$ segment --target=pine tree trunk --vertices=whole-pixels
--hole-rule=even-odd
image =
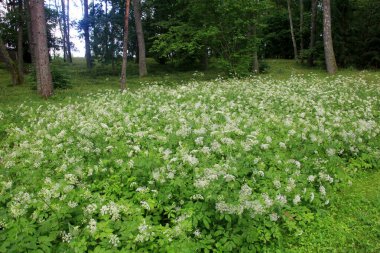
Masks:
[[[31,23],[32,33],[34,37],[35,47],[35,64],[37,80],[37,89],[39,94],[45,98],[47,98],[51,96],[53,92],[52,78],[50,69],[49,60],[49,54],[47,40],[47,33],[45,13],[43,0],[30,0],[30,7]]]
[[[302,64],[304,62],[303,55],[304,46],[303,35],[304,16],[304,5],[303,1],[305,0],[300,0],[300,29],[299,33],[300,37],[300,59]]]
[[[63,29],[63,47],[64,61],[66,62],[68,58],[67,47],[67,28],[66,17],[66,13],[65,0],[61,0],[61,5],[62,11],[61,16]]]
[[[291,37],[293,45],[294,55],[294,59],[296,59],[297,61],[298,56],[297,51],[297,47],[294,31],[292,16],[291,9],[290,0],[287,0],[287,4],[289,17],[290,27],[291,33]]]
[[[1,37],[0,39],[0,54],[4,60],[7,67],[11,75],[13,85],[17,85],[21,84],[21,82],[19,74],[17,67],[15,63],[11,58],[5,45]]]
[[[24,69],[23,52],[24,54],[23,45],[23,4],[22,0],[18,0],[18,12],[19,18],[18,31],[17,50],[17,61],[18,73],[21,85],[24,81]]]
[[[123,47],[123,57],[121,75],[120,88],[122,91],[126,89],[126,76],[127,62],[128,42],[128,38],[129,20],[130,0],[126,0],[126,7],[124,19],[124,28]]]
[[[256,25],[254,23],[252,27],[252,32],[253,38],[255,41],[255,50],[253,54],[253,69],[252,69],[254,73],[258,74],[259,72],[259,66],[257,45],[256,41],[257,33]]]
[[[309,51],[310,51],[308,59],[308,65],[310,66],[314,66],[314,62],[315,40],[316,31],[317,13],[317,0],[312,0],[311,19],[311,29],[310,40]]]
[[[323,0],[323,36],[324,44],[325,60],[327,71],[329,74],[333,74],[337,72],[337,67],[333,46],[332,36],[331,23],[331,17],[330,0]]]
[[[90,40],[89,29],[89,25],[88,6],[88,0],[84,0],[84,22],[85,20],[84,29],[85,47],[85,56],[87,65],[87,69],[91,69],[92,67],[91,51],[90,46]]]
[[[109,30],[108,13],[108,0],[105,0],[105,19],[106,21],[105,28],[104,32],[106,36],[106,39],[104,44],[104,48],[103,57],[106,61],[107,62],[109,50],[108,44],[109,46]]]
[[[30,8],[29,4],[29,0],[24,0],[24,3],[27,21],[27,28],[28,40],[29,50],[31,57],[32,63],[34,64],[35,55],[34,51],[35,47],[35,44],[33,40],[31,25]]]
[[[66,61],[66,42],[64,30],[62,22],[62,16],[59,16],[58,19],[58,24],[59,30],[61,34],[62,38],[62,43],[63,47],[62,48],[64,56],[63,57],[64,61]],[[61,7],[58,5],[57,0],[54,1],[56,10],[59,12],[59,11]]]
[[[67,3],[66,8],[67,6],[66,16],[67,38],[66,36],[67,48],[67,59],[69,63],[72,63],[71,45],[70,38],[70,20],[69,9],[70,3],[69,5],[69,0],[67,0]]]
[[[139,73],[140,77],[145,76],[147,75],[146,58],[145,45],[141,16],[141,7],[140,0],[133,0],[134,13],[135,19],[136,30],[138,42],[139,54]]]

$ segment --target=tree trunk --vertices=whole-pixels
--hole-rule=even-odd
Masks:
[[[252,28],[252,32],[253,38],[255,41],[255,49],[253,53],[253,69],[252,69],[254,73],[258,74],[259,72],[259,65],[257,48],[256,39],[257,33],[256,24],[253,24]]]
[[[67,45],[67,59],[69,63],[72,63],[71,45],[70,38],[70,20],[69,9],[70,3],[69,5],[69,0],[67,0],[67,6],[66,19],[67,25],[66,23],[67,31],[67,35],[66,39]]]
[[[47,33],[45,13],[43,0],[30,0],[30,7],[31,23],[32,33],[34,37],[35,47],[35,64],[37,80],[37,89],[39,94],[45,98],[47,98],[51,96],[53,92],[53,88],[52,79],[49,62],[49,54],[47,40]]]
[[[31,25],[30,8],[29,4],[29,0],[24,0],[25,12],[26,12],[27,24],[28,43],[29,47],[29,51],[31,55],[31,59],[33,64],[34,64],[35,55],[34,51],[35,47],[35,44],[33,40]]]
[[[290,0],[287,0],[287,4],[289,17],[290,27],[292,41],[293,45],[294,55],[294,59],[296,59],[296,61],[298,57],[297,52],[297,46],[294,32],[292,16],[291,9]]]
[[[136,29],[137,37],[138,41],[139,55],[139,73],[140,77],[145,76],[147,75],[146,58],[145,48],[145,44],[143,30],[141,16],[141,5],[140,0],[133,0],[134,13]]]
[[[109,47],[109,30],[108,13],[108,0],[105,0],[105,18],[106,22],[104,32],[106,36],[106,38],[104,46],[103,58],[108,62]]]
[[[304,5],[303,1],[305,0],[300,0],[300,29],[299,33],[300,37],[300,59],[302,64],[304,62],[303,55],[304,46],[303,35],[304,16]]]
[[[129,20],[130,0],[126,0],[126,7],[124,19],[124,28],[123,47],[123,57],[121,75],[120,88],[122,91],[126,89],[126,75],[127,63],[128,43],[128,38]]]
[[[92,67],[91,51],[90,46],[89,24],[88,5],[88,0],[84,0],[84,29],[85,47],[85,56],[87,65],[87,69],[91,69]]]
[[[67,30],[66,15],[65,0],[61,0],[61,5],[62,11],[61,16],[63,28],[63,47],[64,61],[66,62],[68,60],[67,41]]]
[[[333,46],[332,36],[331,23],[331,17],[330,0],[323,0],[323,36],[324,44],[325,60],[327,71],[329,74],[333,74],[337,72],[337,67]]]
[[[24,73],[23,48],[23,4],[22,0],[18,0],[18,14],[19,18],[18,25],[18,29],[17,48],[17,62],[18,74],[20,82],[21,85],[24,81]]]
[[[58,18],[58,24],[59,30],[61,34],[62,38],[63,50],[64,55],[63,58],[65,62],[66,60],[66,42],[62,22],[62,18],[60,15]],[[57,0],[54,1],[56,10],[59,12],[59,11],[61,7],[58,5]]]
[[[0,54],[4,60],[6,65],[10,72],[12,80],[12,84],[14,85],[18,85],[22,83],[21,81],[17,67],[15,63],[11,58],[9,55],[8,51],[1,37],[0,39]]]
[[[315,42],[316,29],[317,15],[317,0],[312,0],[311,19],[311,28],[310,41],[309,50],[310,52],[308,58],[308,65],[310,66],[314,66]]]

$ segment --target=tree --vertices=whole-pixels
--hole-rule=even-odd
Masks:
[[[140,0],[133,0],[134,12],[136,31],[137,35],[138,45],[139,53],[138,51],[139,67],[139,74],[141,77],[147,75],[146,60],[145,43],[142,25],[141,16],[141,7]]]
[[[330,74],[335,74],[337,70],[337,66],[334,52],[333,45],[331,26],[331,11],[330,0],[323,0],[323,36],[324,46],[325,60],[327,71]]]
[[[35,43],[33,41],[33,37],[34,37],[32,33],[31,22],[30,7],[29,0],[24,0],[25,12],[26,12],[27,34],[28,38],[29,52],[31,56],[31,60],[33,64],[34,63],[35,55],[35,46],[34,48]]]
[[[317,20],[317,6],[318,0],[312,0],[311,7],[311,20],[310,37],[309,52],[308,61],[308,65],[310,66],[314,66],[315,45],[316,28]]]
[[[126,74],[127,64],[128,44],[128,38],[129,20],[130,0],[126,0],[126,5],[124,19],[124,28],[123,47],[123,55],[122,66],[121,75],[120,88],[122,91],[126,89]]]
[[[84,12],[83,27],[85,42],[85,56],[88,70],[92,68],[92,66],[91,52],[90,45],[89,24],[88,5],[88,0],[84,0]]]
[[[304,46],[303,35],[304,17],[304,5],[303,1],[305,0],[300,0],[300,25],[299,29],[300,43],[300,55],[301,63],[303,63],[303,56]]]
[[[19,17],[18,24],[18,29],[17,48],[17,60],[18,74],[20,83],[21,85],[24,81],[24,66],[23,55],[24,51],[23,44],[23,28],[24,24],[23,19],[23,4],[22,0],[18,0],[18,19]]]
[[[60,17],[62,25],[63,31],[62,35],[63,41],[63,47],[64,61],[66,62],[68,58],[67,40],[68,35],[67,32],[66,12],[65,4],[65,0],[61,0],[61,17]]]
[[[12,83],[13,85],[17,85],[22,84],[22,80],[19,74],[19,72],[16,64],[12,58],[11,58],[5,45],[1,37],[0,38],[0,55],[1,57],[4,61],[11,74],[12,79]]]
[[[3,37],[3,33],[0,28],[0,57],[4,62],[8,69],[11,75],[12,83],[14,85],[19,85],[23,83],[23,74],[22,47],[21,45],[21,51],[20,48],[20,42],[22,46],[22,42],[22,35],[20,39],[20,31],[22,34],[22,24],[20,24],[20,16],[21,18],[20,8],[18,8],[17,18],[19,18],[17,26],[18,29],[17,34],[17,48],[16,61],[11,57],[5,44],[2,37]],[[22,4],[21,6],[21,11],[22,9]],[[21,56],[21,61],[20,59]]]
[[[70,29],[69,4],[69,0],[67,0],[67,4],[66,5],[65,0],[61,0],[61,18],[60,16],[63,32],[62,36],[63,38],[63,45],[64,61],[66,61],[70,63],[72,63],[71,45],[70,38]]]
[[[49,62],[49,56],[47,36],[46,19],[45,17],[44,2],[43,0],[29,0],[30,7],[31,25],[33,40],[35,44],[34,57],[35,57],[34,62],[36,71],[37,87],[38,93],[45,98],[47,98],[51,96],[53,92],[53,88],[52,79]]]
[[[290,29],[291,33],[291,37],[293,45],[294,55],[294,59],[296,59],[298,58],[297,47],[295,36],[293,24],[291,8],[290,0],[287,0],[287,5],[289,17]]]
[[[257,45],[255,45],[255,48],[253,54],[253,64],[252,69],[253,73],[259,73],[260,69],[259,65],[258,54]],[[257,31],[256,24],[253,24],[252,27],[252,36],[255,44],[257,37]]]
[[[70,36],[70,12],[69,8],[70,4],[69,5],[69,0],[67,0],[67,6],[66,4],[67,9],[66,14],[66,18],[65,22],[66,22],[67,35],[66,40],[67,46],[67,59],[69,63],[72,63],[71,43]]]
[[[89,19],[90,29],[90,43],[93,57],[103,64],[107,64],[112,63],[112,69],[115,70],[116,66],[115,61],[118,56],[122,55],[123,47],[123,37],[124,19],[125,3],[117,0],[110,0],[105,9],[104,2],[92,3],[90,5]],[[128,51],[129,57],[131,52]],[[118,70],[117,74],[121,74]]]

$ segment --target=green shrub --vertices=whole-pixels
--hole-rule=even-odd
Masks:
[[[54,89],[67,89],[72,88],[72,84],[70,83],[70,79],[66,72],[62,70],[60,66],[52,63],[51,68],[52,80]],[[32,68],[32,70],[30,74],[30,81],[32,84],[32,89],[36,90],[37,88],[36,72],[35,68]]]

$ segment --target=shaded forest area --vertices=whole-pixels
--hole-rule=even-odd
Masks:
[[[211,63],[228,75],[242,76],[265,71],[267,65],[264,60],[268,58],[294,59],[302,64],[313,66],[320,63],[325,64],[329,73],[336,73],[336,67],[380,68],[380,0],[287,0],[263,0],[259,1],[227,0],[221,1],[217,0],[203,1],[175,0],[161,1],[157,0],[109,1],[83,1],[80,10],[83,14],[83,20],[70,20],[70,10],[73,4],[65,0],[46,1],[44,6],[41,1],[6,0],[1,3],[0,24],[0,57],[11,72],[13,85],[24,83],[23,75],[27,69],[23,64],[33,62],[40,95],[45,86],[45,98],[52,94],[51,81],[55,77],[46,77],[46,73],[51,73],[46,56],[50,59],[56,58],[59,51],[65,62],[72,63],[72,51],[74,46],[71,40],[70,30],[77,29],[82,35],[85,41],[85,55],[88,70],[95,65],[111,65],[113,72],[124,78],[128,59],[139,63],[140,76],[146,76],[149,71],[146,66],[146,57],[154,58],[158,63],[168,65],[177,70],[207,70]],[[46,37],[47,48],[39,48],[42,35]],[[125,60],[125,67],[121,69],[123,57]],[[38,76],[42,70],[45,80]],[[42,19],[47,21],[38,24]],[[60,33],[54,33],[57,28]]]

